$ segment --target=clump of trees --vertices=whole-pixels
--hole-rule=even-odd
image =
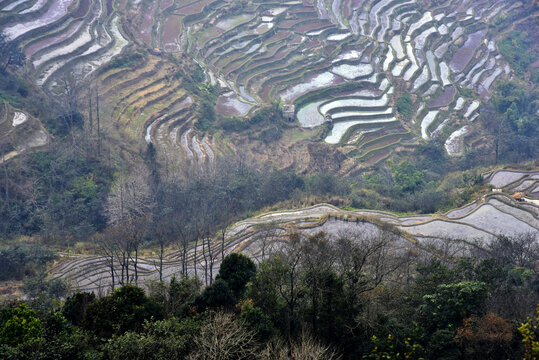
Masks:
[[[1,72],[5,72],[9,67],[19,67],[24,65],[26,58],[25,54],[21,50],[19,42],[16,40],[10,40],[4,33],[0,33],[0,67]]]
[[[532,37],[525,31],[511,31],[500,41],[497,43],[501,54],[505,57],[518,76],[522,78],[528,67],[536,58],[530,51],[530,48],[533,42]]]
[[[412,114],[412,100],[408,93],[405,93],[396,101],[397,111],[408,119],[410,119]]]
[[[419,188],[424,183],[425,179],[426,171],[419,171],[410,161],[406,160],[401,163],[393,167],[392,175],[396,186],[401,190],[404,191],[412,192]]]
[[[539,147],[539,116],[537,112],[539,108],[539,104],[536,90],[516,81],[499,81],[490,105],[482,112],[481,119],[490,133],[494,155],[494,159],[489,159],[490,162],[517,162],[534,158]]]
[[[45,264],[56,258],[56,254],[50,250],[38,245],[20,244],[21,245],[6,246],[0,249],[0,281],[11,280],[22,280],[24,276],[33,275],[42,270]]]
[[[215,103],[208,100],[205,100],[200,104],[198,109],[197,116],[196,128],[202,131],[206,131],[212,126],[216,119]]]

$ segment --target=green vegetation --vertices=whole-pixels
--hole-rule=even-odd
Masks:
[[[0,330],[0,342],[9,346],[14,347],[23,345],[33,339],[41,337],[42,327],[42,321],[38,318],[35,310],[29,308],[23,303],[10,311],[7,309],[2,309],[3,326]]]
[[[531,360],[539,358],[539,304],[538,306],[534,318],[528,317],[526,322],[521,324],[521,325],[518,329],[521,334],[523,338],[523,342],[525,346],[524,360]]]
[[[10,237],[16,234],[41,234],[53,242],[62,238],[61,243],[72,243],[77,239],[84,239],[105,226],[106,220],[102,212],[102,207],[112,181],[112,170],[96,151],[96,144],[90,139],[84,139],[80,131],[72,128],[73,132],[58,140],[45,151],[34,153],[8,164],[5,168],[1,188],[2,200],[0,204],[0,236]],[[72,146],[76,140],[79,146]]]
[[[505,57],[515,71],[515,72],[519,77],[523,77],[524,73],[526,72],[528,67],[536,58],[530,51],[530,48],[532,44],[532,37],[529,36],[527,32],[521,31],[511,31],[500,41],[497,43],[501,54]]]
[[[457,86],[458,92],[463,96],[469,98],[473,97],[473,90],[465,87],[459,86]]]
[[[177,78],[181,78],[183,82],[182,83],[184,88],[191,93],[195,94],[199,96],[204,100],[210,101],[214,103],[217,98],[219,89],[218,85],[213,86],[210,84],[206,83],[206,76],[203,69],[199,65],[195,64],[193,69],[185,69],[181,67],[178,70],[174,75]]]
[[[181,68],[176,72],[174,76],[182,79],[182,87],[186,89],[189,92],[199,97],[200,101],[198,105],[196,128],[202,131],[207,131],[213,126],[216,121],[215,103],[219,94],[219,86],[217,85],[213,86],[205,81],[207,79],[203,69],[199,65],[195,64],[193,71],[185,71],[185,69]],[[176,60],[175,62],[179,64]]]
[[[414,165],[409,161],[407,160],[396,166],[393,169],[393,173],[392,175],[397,187],[401,190],[411,192],[418,188],[424,183],[425,171],[417,171]]]
[[[23,109],[35,116],[39,116],[46,113],[46,101],[41,94],[37,93],[27,81],[8,72],[4,72],[0,71],[0,103],[6,102],[16,108]]]
[[[44,265],[50,261],[56,258],[56,255],[50,250],[37,245],[32,245],[22,244],[20,245],[13,245],[0,249],[0,280],[4,281],[13,279],[18,280],[22,280],[25,275],[35,275],[39,270],[43,270]]]
[[[221,279],[225,282],[236,297],[239,297],[245,290],[247,284],[256,272],[256,266],[249,258],[241,254],[233,253],[226,257],[223,261],[220,267],[219,274],[216,279],[217,280]]]
[[[26,58],[25,54],[21,50],[19,42],[15,40],[10,41],[4,33],[0,33],[0,72],[5,72],[10,67],[20,67],[24,65]]]
[[[106,64],[99,69],[100,73],[104,73],[105,72],[113,69],[124,68],[130,68],[137,63],[141,61],[146,60],[145,56],[141,53],[138,52],[134,53],[130,53],[116,57]]]
[[[206,131],[212,126],[216,119],[215,104],[208,101],[203,101],[200,105],[197,113],[197,117],[196,128],[201,131]]]
[[[357,80],[343,80],[335,66],[346,64],[363,73],[366,60],[385,60],[388,44],[374,44],[364,36],[349,36],[341,41],[330,41],[328,34],[346,34],[319,17],[325,9],[344,25],[360,11],[371,11],[378,1],[366,2],[359,11],[348,11],[348,5],[330,9],[329,2],[290,2],[278,4],[284,11],[262,26],[258,23],[277,3],[244,0],[177,3],[145,0],[140,4],[129,2],[123,10],[110,1],[99,19],[79,16],[82,31],[91,31],[91,43],[63,52],[66,41],[41,50],[42,40],[62,39],[76,25],[72,5],[58,22],[20,36],[25,51],[59,66],[55,72],[48,65],[18,69],[26,61],[19,45],[0,34],[0,103],[32,115],[32,123],[42,123],[52,137],[49,144],[0,164],[0,280],[25,292],[24,300],[0,305],[0,358],[5,359],[349,359],[513,359],[537,357],[538,319],[527,318],[539,300],[538,250],[535,235],[495,239],[486,249],[474,248],[472,258],[462,257],[449,241],[444,254],[426,240],[410,245],[390,223],[377,234],[300,235],[270,228],[282,238],[254,260],[236,252],[225,257],[226,230],[236,221],[269,210],[302,207],[322,202],[349,208],[364,208],[406,213],[436,213],[476,200],[489,189],[480,174],[496,163],[518,163],[537,158],[539,146],[539,106],[536,86],[539,70],[528,69],[537,56],[532,32],[511,31],[499,41],[499,50],[514,69],[519,81],[500,81],[477,110],[481,116],[471,124],[450,110],[441,111],[431,130],[449,117],[441,136],[426,143],[408,129],[409,121],[365,124],[350,128],[337,147],[322,143],[332,123],[306,130],[284,118],[278,104],[268,102],[281,97],[297,107],[317,101],[385,94],[401,119],[410,120],[418,104],[406,90],[414,81],[404,82],[375,66],[377,74],[365,74]],[[525,27],[536,18],[535,7],[527,23],[518,21],[528,4],[504,8],[479,44],[464,72],[450,77],[466,101],[485,98],[479,84],[504,66],[488,42],[503,25]],[[70,293],[70,284],[44,273],[56,255],[51,249],[102,256],[99,267],[111,272],[112,287],[98,285],[97,293]],[[259,109],[244,117],[220,117],[214,108],[222,89],[207,82],[208,70],[260,100]],[[402,31],[375,24],[386,11],[389,21],[401,12],[405,31],[427,11],[438,14],[450,3],[416,5],[392,0],[368,18],[375,37],[388,39]],[[485,27],[485,18],[498,7],[481,4],[468,19],[458,18],[464,37],[453,33],[424,39],[422,52],[438,49],[451,36],[450,50],[434,61],[448,64],[470,34]],[[104,59],[112,44],[105,46],[104,23],[111,36],[116,25],[130,45],[87,77],[85,62]],[[465,157],[447,157],[443,144],[449,133],[470,124]],[[138,256],[161,260],[160,281],[142,285]],[[4,25],[38,16],[18,14],[34,2],[27,2],[0,17]],[[162,268],[169,247],[182,265],[174,278]],[[202,251],[204,269],[192,269],[190,248]],[[371,108],[362,104],[329,111],[327,115]],[[474,66],[485,56],[491,56],[488,72]],[[95,101],[87,84],[99,86],[101,107]],[[99,41],[105,48],[92,55],[85,52]],[[3,152],[17,150],[16,143],[1,142]],[[186,130],[194,153],[183,152]],[[165,51],[147,51],[140,39],[143,30],[145,43]],[[153,142],[146,147],[142,138],[148,129]],[[419,97],[436,79],[421,84]],[[205,164],[198,164],[198,139]],[[168,30],[179,43],[167,44]],[[39,78],[45,82],[43,89],[32,83]],[[80,277],[93,277],[79,267]],[[115,260],[122,271],[113,271]]]
[[[248,120],[240,117],[235,116],[231,117],[225,117],[221,116],[216,123],[215,127],[226,131],[235,132],[241,132],[246,130],[250,128],[250,124]]]
[[[539,148],[539,116],[537,112],[539,108],[538,93],[536,89],[530,89],[522,83],[514,81],[499,81],[489,107],[481,117],[486,129],[491,133],[495,162],[506,161],[517,162],[535,157]]]
[[[145,320],[153,319],[158,320],[162,317],[162,310],[161,305],[146,297],[143,290],[137,287],[130,285],[125,285],[115,291],[109,296],[90,302],[86,309],[84,318],[82,323],[82,327],[91,331],[101,338],[109,338],[113,335],[123,334],[127,331],[139,331],[141,330]]]
[[[411,114],[412,101],[408,93],[406,93],[398,99],[396,103],[397,109],[397,111],[408,119],[410,119],[412,114],[412,112]]]
[[[398,237],[385,229],[378,233],[369,235],[349,233],[331,241],[323,232],[307,237],[294,234],[257,267],[252,260],[240,254],[231,254],[225,258],[216,280],[202,291],[197,280],[184,278],[152,284],[148,293],[132,285],[125,285],[98,299],[93,294],[77,293],[67,298],[63,303],[44,307],[39,302],[7,304],[0,309],[0,356],[4,359],[36,358],[47,359],[158,359],[286,359],[291,352],[294,359],[438,359],[442,353],[444,359],[533,359],[537,352],[537,321],[528,318],[539,298],[535,289],[539,276],[534,266],[539,259],[539,252],[533,234],[512,238],[501,237],[473,257],[449,256],[444,259],[404,256],[394,252]],[[513,324],[519,324],[523,342]]]
[[[246,119],[238,117],[219,117],[214,127],[229,131],[242,132],[249,130],[257,133],[255,138],[267,144],[280,140],[282,136],[284,129],[290,125],[287,119],[284,118],[278,104],[276,102],[270,106],[263,107],[254,113],[251,117]]]
[[[82,130],[84,126],[84,116],[80,113],[75,111],[53,118],[46,118],[43,122],[46,127],[52,135],[62,137],[64,137],[70,134],[73,129]]]
[[[539,102],[536,91],[530,90],[521,84],[514,82],[503,81],[498,84],[493,101],[496,111],[503,116],[513,131],[520,135],[531,137],[535,137],[539,127],[539,117],[536,111],[539,106]]]

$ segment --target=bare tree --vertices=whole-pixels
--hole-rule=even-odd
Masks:
[[[328,240],[325,233],[321,232],[317,234],[309,237],[303,242],[301,250],[303,252],[302,263],[303,271],[307,274],[305,283],[309,286],[309,296],[312,306],[312,312],[311,321],[314,336],[318,335],[318,321],[320,309],[320,300],[328,293],[332,291],[325,286],[325,281],[327,274],[331,272],[334,264],[335,252]]]
[[[272,222],[268,223],[265,223],[255,226],[256,235],[254,237],[255,241],[260,244],[260,257],[257,259],[259,263],[263,261],[270,254],[274,252],[274,247],[275,241],[278,237],[278,229],[276,223]]]
[[[295,328],[297,312],[299,292],[298,286],[301,268],[301,263],[303,256],[301,249],[301,235],[298,233],[291,233],[287,242],[282,243],[279,249],[275,254],[274,262],[276,261],[275,271],[271,274],[274,278],[270,280],[272,284],[276,284],[278,292],[287,304],[289,317],[289,331],[294,334]],[[279,262],[286,265],[280,267]]]
[[[256,357],[258,348],[255,338],[256,334],[244,326],[242,322],[235,320],[232,314],[224,313],[216,313],[211,317],[210,321],[201,328],[199,336],[194,338],[196,349],[191,355],[189,359],[212,360],[231,360],[252,359]]]
[[[134,278],[127,278],[128,283],[133,283],[138,284],[138,256],[140,247],[149,221],[147,216],[140,216],[142,217],[133,218],[128,221],[124,222],[119,225],[120,230],[125,238],[128,260],[133,264]],[[129,270],[129,263],[125,269]]]
[[[25,61],[26,57],[24,53],[21,49],[20,44],[18,40],[10,40],[8,36],[3,33],[0,33],[0,63],[3,71],[7,71],[6,70],[9,66],[18,67],[24,66]]]
[[[159,247],[159,251],[157,259],[157,262],[154,262],[154,266],[157,270],[159,274],[159,281],[161,282],[163,278],[163,263],[165,255],[165,246],[172,240],[173,232],[172,226],[166,221],[169,219],[161,219],[154,224],[152,231],[152,235],[154,240],[156,240]]]
[[[111,281],[111,287],[113,291],[115,287],[117,275],[116,277],[115,263],[117,258],[117,250],[116,245],[114,241],[110,236],[109,231],[105,230],[105,232],[96,234],[93,237],[93,242],[97,245],[99,253],[104,257],[106,265],[109,269]]]
[[[92,88],[90,87],[88,99],[88,106],[89,124],[89,132],[91,138],[93,134],[93,117],[92,98]]]
[[[354,292],[358,295],[373,290],[384,281],[387,277],[398,269],[408,260],[400,254],[399,236],[388,231],[377,229],[373,233],[354,231],[350,231],[341,233],[335,244],[336,258],[338,267],[341,272],[347,274]]]
[[[213,189],[211,179],[205,178],[201,178],[198,182],[197,191],[199,191],[197,204],[193,206],[194,212],[190,220],[194,225],[196,238],[195,239],[194,259],[195,273],[197,277],[197,266],[198,260],[197,258],[198,244],[200,240],[202,243],[202,257],[205,261],[203,266],[206,286],[208,283],[208,273],[212,271],[216,255],[216,249],[212,246],[211,237],[214,227],[218,220],[218,215],[216,207],[210,201]],[[210,285],[213,279],[209,279]]]
[[[130,174],[121,174],[113,186],[106,203],[105,209],[110,224],[115,224],[139,217],[143,217],[151,213],[154,204],[154,200],[148,183],[149,173],[148,169],[143,165],[138,164]]]
[[[100,115],[99,96],[99,89],[96,85],[95,92],[96,90],[96,111],[97,127],[98,147],[98,155],[102,154],[101,153],[101,136],[100,119]],[[90,96],[91,98],[91,93]]]
[[[123,240],[121,241],[122,247],[121,255],[122,269],[122,275],[125,269],[125,277],[127,284],[133,280],[129,277],[130,261],[134,265],[134,282],[138,283],[138,251],[147,227],[154,202],[148,182],[149,173],[146,167],[139,165],[134,169],[133,173],[128,175],[122,174],[113,187],[106,203],[105,210],[109,220],[110,225],[114,226],[117,231],[117,236]]]
[[[116,284],[123,285],[129,283],[129,276],[130,254],[131,250],[128,238],[124,235],[125,231],[122,227],[123,224],[111,225],[101,233],[94,235],[94,243],[97,245],[99,253],[105,258],[105,261],[110,272],[112,289],[114,289]],[[120,267],[120,271],[118,275],[117,264]]]
[[[228,230],[228,225],[221,228],[218,233],[220,242],[220,246],[221,260],[223,260],[225,256],[224,254],[225,252],[226,234]]]
[[[61,115],[65,122],[69,133],[77,126],[82,127],[82,117],[78,119],[80,107],[79,99],[82,87],[82,83],[78,77],[72,73],[68,73],[58,81],[61,91],[58,97],[58,103]],[[73,143],[75,145],[74,140]]]
[[[215,263],[218,258],[220,253],[218,248],[219,244],[213,240],[209,234],[205,234],[207,235],[202,237],[202,241],[203,245],[202,250],[204,262],[205,282],[206,285],[211,285],[213,282],[213,270]]]
[[[188,273],[187,254],[188,256],[189,245],[193,238],[192,229],[191,225],[187,223],[182,219],[177,219],[176,217],[176,221],[172,224],[176,224],[175,231],[176,243],[179,249],[179,255],[182,266],[182,275],[187,277]]]
[[[291,342],[284,342],[276,338],[275,340],[268,342],[265,348],[259,354],[258,358],[262,360],[336,360],[340,358],[335,350],[328,346],[322,344],[304,331],[299,338]]]
[[[499,235],[497,239],[490,244],[485,255],[483,256],[492,258],[502,265],[512,264],[519,267],[525,267],[539,272],[539,236],[537,232],[533,233],[529,232],[512,236]]]
[[[0,161],[3,166],[4,174],[4,193],[5,199],[3,203],[9,208],[9,204],[10,204],[9,200],[10,194],[9,195],[10,180],[7,163],[7,160],[5,159],[6,153],[6,148],[9,148],[10,144],[9,138],[4,133],[0,138],[0,150],[1,154]],[[7,111],[6,105],[2,104],[4,108],[4,111]]]

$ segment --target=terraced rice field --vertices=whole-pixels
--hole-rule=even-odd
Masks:
[[[486,182],[496,188],[512,193],[517,192],[521,192],[528,196],[524,199],[528,202],[538,205],[539,201],[535,199],[539,197],[539,171],[529,171],[507,170],[496,170],[483,176]]]
[[[218,0],[154,0],[150,1],[126,0],[37,0],[33,1],[16,0],[2,2],[0,14],[10,19],[2,26],[2,32],[10,38],[19,40],[28,59],[27,68],[31,77],[53,96],[62,91],[62,80],[71,72],[81,81],[103,83],[109,93],[116,92],[105,104],[115,126],[127,126],[127,136],[155,144],[185,163],[190,161],[189,153],[198,154],[199,147],[190,139],[182,145],[182,136],[194,126],[193,109],[173,108],[186,98],[180,81],[171,80],[173,64],[167,60],[168,55],[179,57],[186,55],[204,69],[207,81],[222,86],[216,106],[217,113],[224,116],[247,116],[269,102],[279,101],[296,104],[296,115],[301,127],[317,127],[329,121],[331,129],[323,141],[336,146],[355,146],[355,151],[346,151],[346,155],[365,162],[362,138],[370,132],[370,149],[377,149],[376,158],[384,158],[400,143],[429,141],[434,130],[440,135],[444,126],[461,129],[442,140],[449,144],[461,144],[471,134],[482,100],[489,96],[489,90],[496,79],[511,76],[512,70],[499,54],[489,24],[499,14],[520,16],[522,4],[503,0],[491,0],[474,3],[462,0],[423,4],[415,0],[338,1],[334,0],[292,1],[287,2],[250,0],[239,6],[234,2]],[[101,71],[114,57],[141,48],[149,51],[144,64],[130,64],[130,71]],[[395,113],[394,103],[404,90],[415,94],[413,107],[421,121],[411,122]],[[199,160],[213,158],[206,150],[212,148],[211,139],[202,133],[196,133],[197,142],[206,139],[208,145],[200,147]],[[455,156],[464,154],[466,147],[445,146],[449,154]],[[112,91],[111,81],[125,79],[123,87]],[[463,96],[461,88],[473,89],[472,95]],[[433,117],[439,110],[444,112],[443,123],[441,117]],[[195,108],[197,99],[188,93]],[[386,141],[390,133],[395,141]]]
[[[537,234],[539,230],[539,207],[516,202],[511,197],[501,194],[491,194],[471,204],[444,214],[399,217],[393,214],[379,211],[359,210],[346,211],[326,204],[322,204],[307,208],[263,214],[237,223],[230,227],[226,234],[225,247],[225,254],[239,251],[255,259],[259,260],[281,244],[292,231],[300,231],[308,236],[324,230],[331,238],[348,232],[376,233],[381,225],[388,226],[399,235],[398,247],[407,251],[412,249],[420,253],[425,252],[441,256],[448,246],[453,247],[452,251],[459,251],[467,255],[473,247],[484,247],[498,234],[513,235],[531,232]],[[94,291],[106,289],[109,283],[110,273],[106,259],[98,257],[67,258],[53,269],[54,276],[66,278],[77,288]],[[139,285],[157,277],[157,260],[148,257],[141,260],[139,271]],[[194,275],[196,266],[198,276],[204,277],[204,259],[199,248],[195,258],[195,250],[192,246],[188,251],[187,262],[189,274]],[[164,279],[179,273],[182,266],[178,250],[169,252],[164,263]],[[270,234],[264,225],[271,225],[273,229]],[[214,267],[214,275],[219,267],[219,259]],[[119,264],[115,265],[119,272]],[[498,220],[490,221],[491,217]]]
[[[20,41],[27,59],[27,70],[32,79],[54,98],[65,90],[65,78],[73,78],[84,91],[85,98],[99,96],[101,101],[101,118],[107,122],[102,126],[105,132],[118,132],[136,142],[143,140],[154,143],[173,164],[191,165],[191,169],[205,169],[211,167],[215,158],[210,137],[203,134],[194,134],[193,139],[203,139],[203,144],[198,149],[191,139],[188,147],[200,156],[191,162],[186,158],[176,133],[182,131],[181,127],[192,127],[194,100],[183,90],[181,79],[172,76],[177,68],[163,57],[164,52],[177,53],[186,45],[183,24],[183,15],[176,14],[174,8],[184,6],[178,2],[167,0],[140,3],[140,1],[39,0],[23,2],[2,3],[0,17],[6,15],[10,20],[2,26],[1,30],[8,38]],[[142,47],[152,50],[153,54],[144,55],[136,61],[128,60],[128,66],[107,66],[112,60],[123,54],[131,54]],[[94,116],[96,111],[94,99]]]
[[[228,85],[238,98],[238,109],[223,106],[220,112],[224,114],[240,114],[247,110],[247,96],[259,102],[278,100],[296,105],[298,122],[305,127],[315,127],[330,121],[332,129],[324,141],[342,146],[374,126],[383,128],[395,122],[401,126],[401,135],[413,129],[427,141],[430,134],[439,124],[433,117],[440,109],[448,112],[444,126],[452,126],[457,120],[462,128],[469,129],[479,107],[477,99],[458,96],[457,89],[465,86],[476,91],[477,96],[485,98],[493,81],[506,73],[507,64],[501,60],[494,41],[489,37],[488,22],[498,12],[508,9],[518,11],[510,2],[487,1],[471,5],[464,1],[446,2],[419,13],[419,4],[415,1],[384,0],[369,2],[346,2],[318,0],[311,2],[250,2],[242,11],[255,16],[241,16],[222,3],[217,2],[206,10],[203,18],[210,27],[191,22],[191,42],[189,51],[212,75]],[[420,128],[412,129],[392,114],[394,99],[391,85],[405,80],[407,90],[420,95],[414,105],[416,109],[427,104],[430,110]],[[366,98],[363,104],[348,105],[344,90],[365,89],[384,89],[391,99],[375,110]],[[328,113],[324,104],[332,101],[336,104],[333,110],[342,116]],[[464,148],[455,149],[447,148],[452,156],[464,154]],[[260,26],[271,27],[271,31],[256,32]],[[459,144],[470,131],[461,132],[458,138]],[[456,135],[443,141],[454,144]],[[463,120],[460,110],[467,105]],[[381,144],[385,133],[380,131]],[[244,89],[242,94],[238,90],[240,86]]]

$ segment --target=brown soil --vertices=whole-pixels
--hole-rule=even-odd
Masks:
[[[309,167],[310,172],[327,172],[325,171],[338,172],[341,168],[342,162],[347,158],[341,151],[330,145],[323,143],[310,143],[307,147],[309,154]]]

